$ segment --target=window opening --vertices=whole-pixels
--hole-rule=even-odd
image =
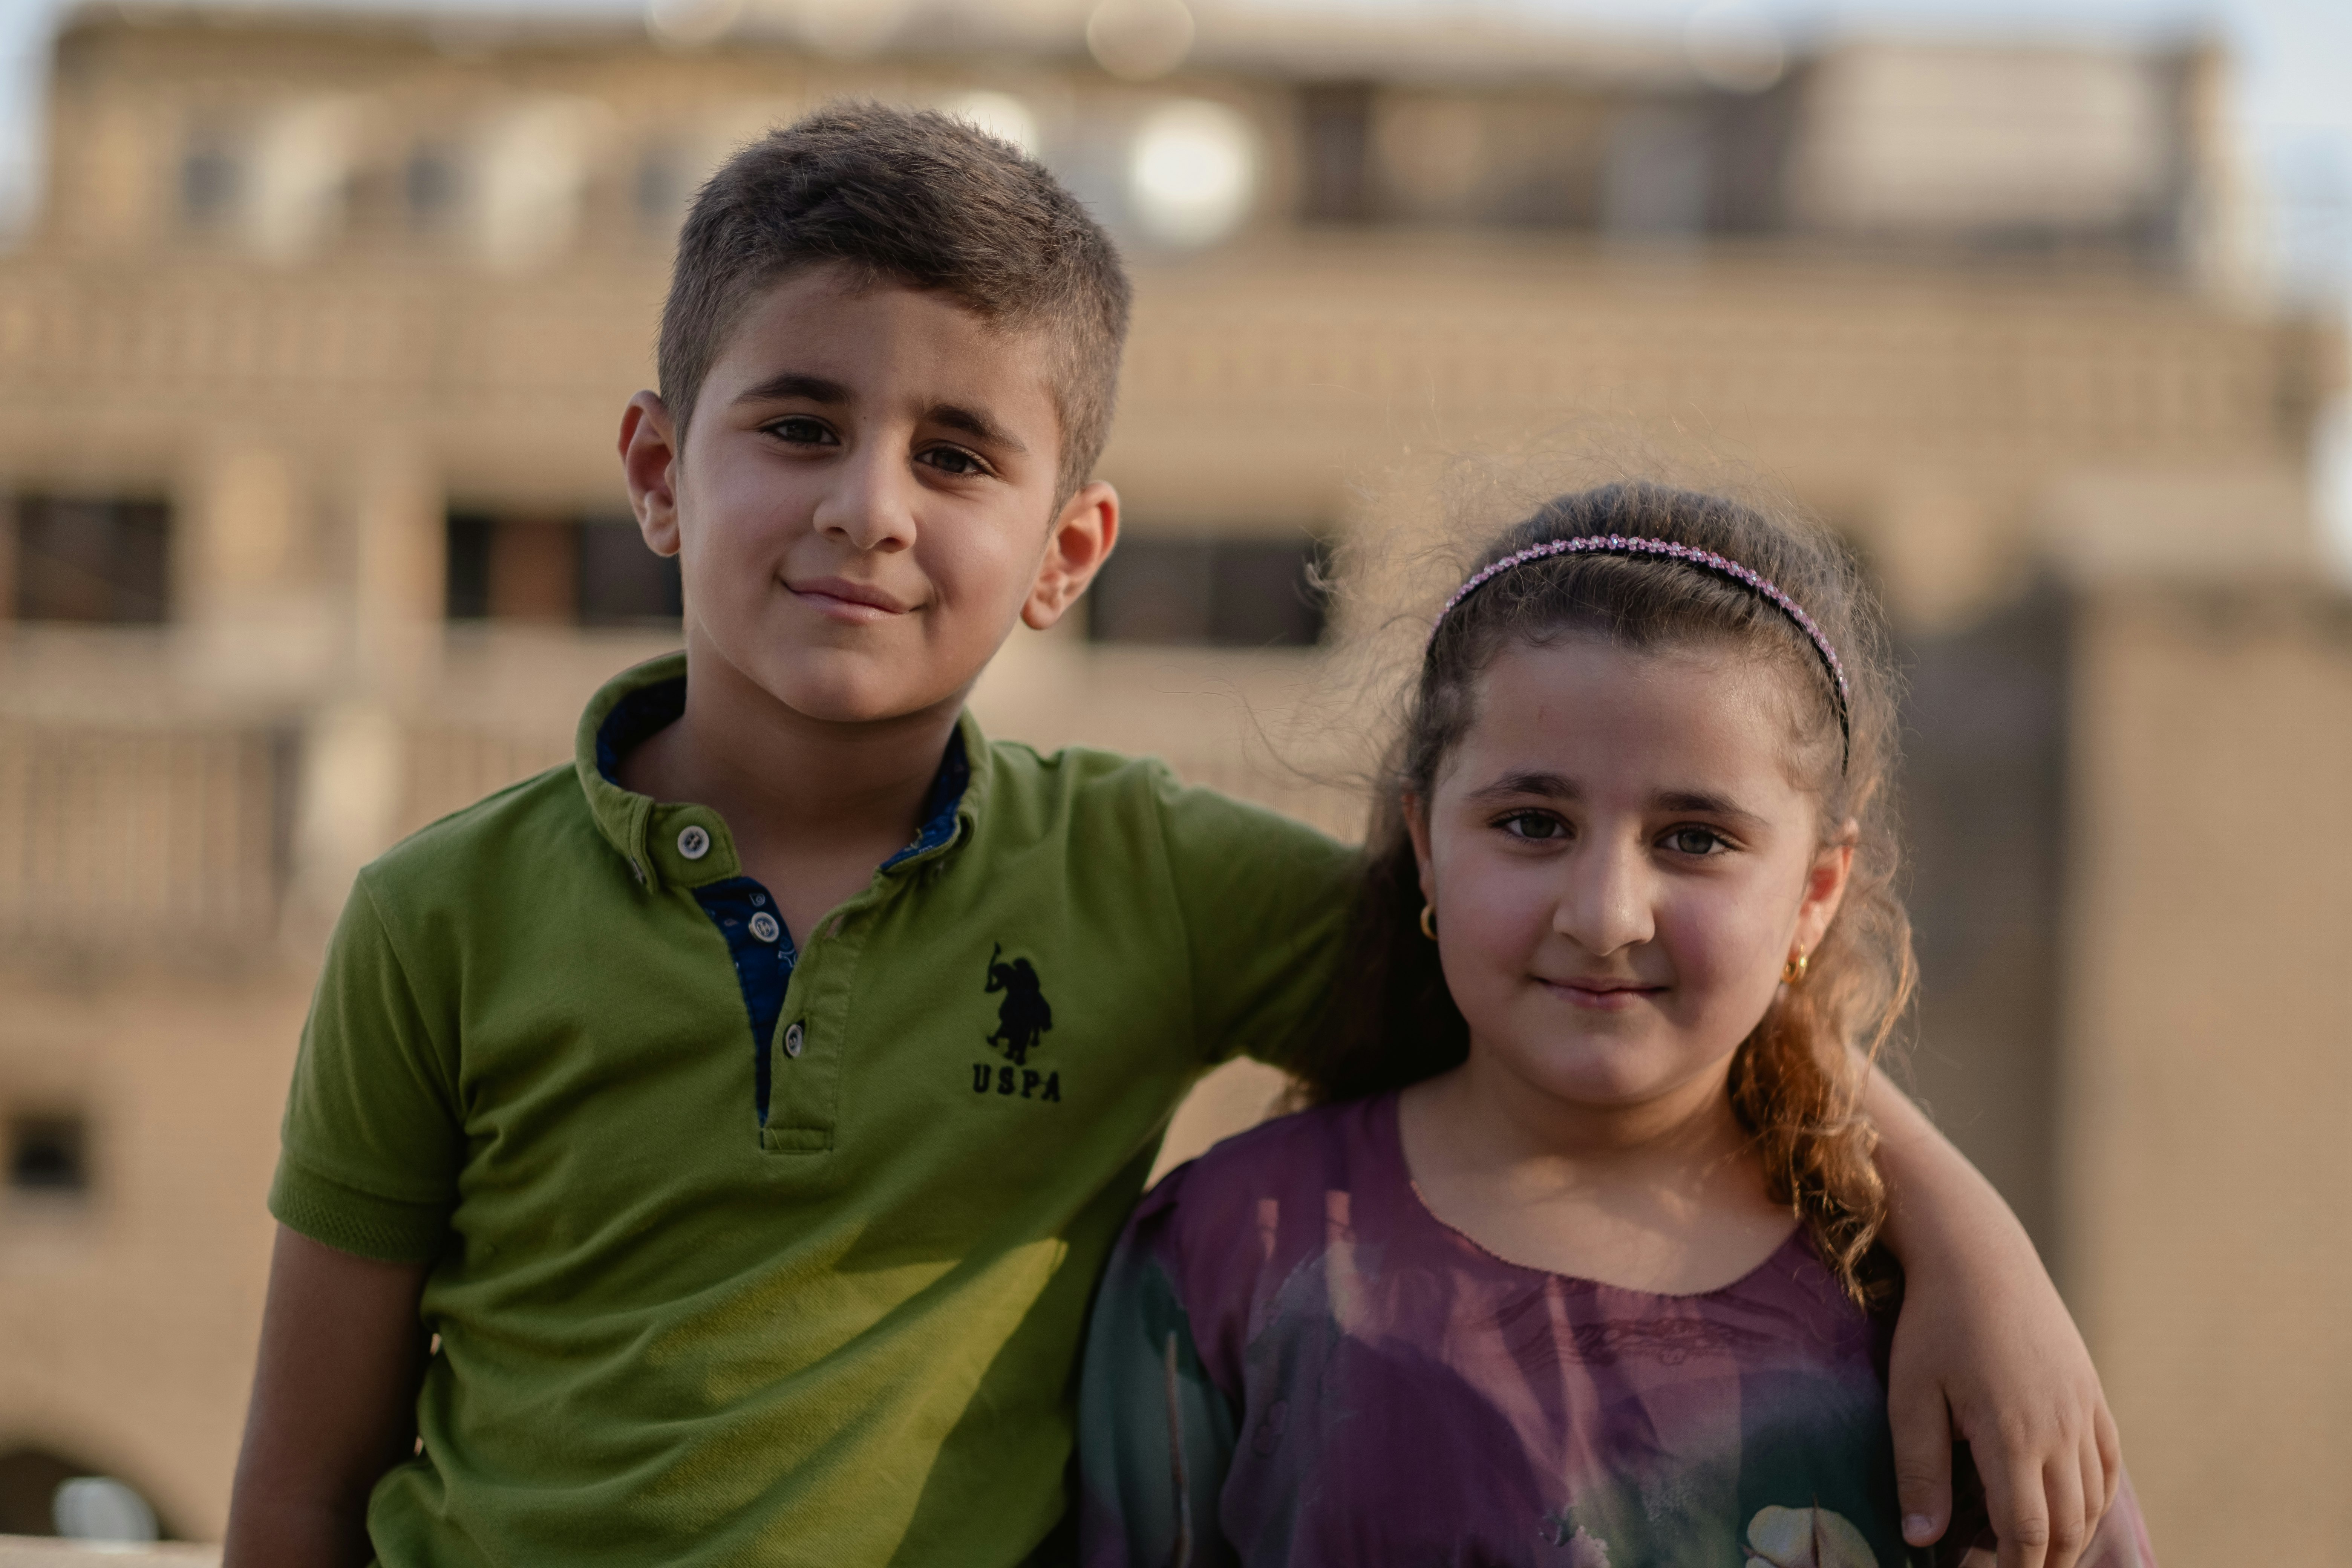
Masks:
[[[452,225],[464,192],[459,161],[452,149],[435,144],[415,149],[407,161],[403,183],[409,226],[418,232],[438,232]]]
[[[1321,640],[1328,607],[1318,584],[1325,549],[1317,542],[1278,537],[1128,537],[1123,539],[1090,591],[1089,635],[1095,641],[1239,647],[1308,647]]]
[[[13,610],[21,620],[160,625],[168,616],[170,508],[157,501],[25,497],[16,501]]]
[[[78,1116],[39,1115],[16,1117],[9,1122],[7,1140],[7,1178],[11,1191],[30,1194],[79,1194],[89,1190],[86,1127]]]
[[[242,194],[243,173],[239,161],[225,144],[215,139],[204,139],[188,147],[180,166],[179,190],[182,214],[190,227],[200,229],[219,228],[234,216]]]
[[[1365,84],[1332,84],[1306,88],[1301,96],[1305,157],[1302,215],[1308,221],[1362,222],[1373,216],[1370,159],[1372,90]]]
[[[677,560],[656,555],[645,543],[632,518],[602,516],[570,517],[452,510],[447,518],[445,613],[449,620],[557,623],[587,626],[676,626],[682,614],[682,583]]]

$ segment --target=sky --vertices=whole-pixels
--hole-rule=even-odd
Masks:
[[[2305,299],[2352,316],[2352,0],[1226,0],[1325,11],[1411,8],[1509,9],[1612,27],[1680,32],[1706,5],[1738,5],[1764,12],[1790,38],[1855,30],[1918,32],[1928,36],[2123,38],[2219,37],[2237,66],[2234,116],[2247,168],[2261,193],[2270,258],[2283,287]],[[43,79],[49,32],[66,0],[0,0],[0,233],[34,200]],[[2334,410],[2315,477],[2338,572],[2352,583],[2352,398]],[[496,0],[499,11],[624,13],[640,9],[645,0]],[[310,0],[379,9],[467,8],[469,0]]]

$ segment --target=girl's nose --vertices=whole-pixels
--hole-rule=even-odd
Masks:
[[[1563,861],[1563,882],[1553,920],[1554,929],[1598,958],[1651,940],[1656,933],[1649,868],[1641,844],[1593,838]]]
[[[812,521],[817,531],[861,552],[897,551],[911,546],[915,537],[911,478],[904,472],[904,464],[892,461],[877,444],[868,443],[866,450],[855,454],[835,467],[834,482],[820,500]]]

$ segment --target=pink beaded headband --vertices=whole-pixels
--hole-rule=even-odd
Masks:
[[[1833,682],[1846,760],[1851,760],[1850,690],[1843,665],[1830,642],[1805,610],[1770,581],[1745,566],[1710,551],[1657,538],[1611,534],[1549,541],[1525,548],[1493,563],[1471,575],[1444,604],[1434,619],[1429,635],[1432,647],[1449,614],[1487,582],[1518,566],[1541,559],[1570,554],[1598,552],[1660,555],[1725,574],[1747,586],[1787,615],[1810,639]]]

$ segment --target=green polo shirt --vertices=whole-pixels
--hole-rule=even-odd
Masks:
[[[271,1210],[292,1229],[353,1254],[431,1264],[421,1316],[439,1340],[418,1401],[422,1451],[377,1484],[368,1521],[383,1564],[1018,1563],[1041,1546],[1063,1513],[1075,1361],[1090,1290],[1179,1100],[1205,1068],[1240,1050],[1280,1061],[1327,995],[1354,868],[1351,852],[1296,822],[1177,782],[1159,763],[985,742],[968,714],[958,730],[971,773],[951,815],[809,932],[780,939],[794,958],[773,1027],[761,1038],[715,889],[747,888],[718,813],[631,794],[611,780],[609,717],[685,678],[680,656],[629,671],[599,694],[582,720],[579,758],[421,831],[362,872],[331,947],[295,1069]]]

